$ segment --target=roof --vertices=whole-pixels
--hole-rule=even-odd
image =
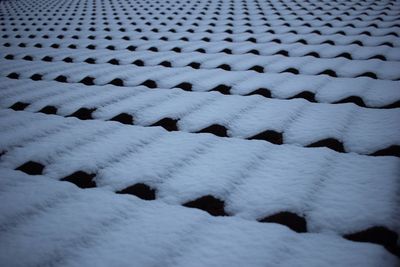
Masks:
[[[0,44],[0,233],[0,265],[9,266],[132,266],[398,266],[400,254],[400,71],[399,4],[395,2],[359,1],[218,1],[112,1],[21,1],[10,0],[0,2],[1,39]]]

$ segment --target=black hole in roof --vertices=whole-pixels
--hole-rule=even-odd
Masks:
[[[390,230],[385,227],[381,226],[375,226],[360,232],[344,235],[344,238],[354,241],[361,242],[367,242],[372,243],[379,244],[385,247],[386,249],[394,254],[400,255],[399,253],[400,251],[397,245],[398,234],[395,232]]]
[[[371,72],[366,72],[357,76],[358,77],[368,77],[374,79],[378,79],[377,75],[375,73]]]
[[[126,49],[130,51],[135,51],[136,49],[136,47],[132,45],[131,45],[126,48]]]
[[[91,64],[95,64],[96,62],[97,61],[93,58],[88,58],[83,61],[86,63]]]
[[[302,39],[298,40],[297,39],[297,43],[299,43],[307,45],[308,44],[306,40]]]
[[[384,61],[386,61],[387,60],[385,56],[383,55],[376,55],[369,58],[370,59],[378,59]]]
[[[271,91],[269,89],[265,88],[260,88],[248,94],[249,95],[259,95],[263,96],[267,98],[271,98]]]
[[[315,98],[315,94],[312,92],[308,91],[304,91],[291,97],[288,99],[302,98],[309,101],[310,102],[316,102]]]
[[[29,107],[29,103],[19,102],[17,102],[15,103],[11,106],[8,108],[15,110],[15,111],[19,111],[24,110],[28,105]]]
[[[385,43],[379,44],[383,46],[384,45],[391,47],[394,47],[393,43],[387,42],[383,42]]]
[[[67,47],[71,49],[75,49],[78,47],[76,45],[72,44]]]
[[[288,57],[289,56],[289,52],[285,50],[281,50],[277,52],[276,51],[275,55],[282,55]]]
[[[33,61],[33,57],[28,55],[22,58],[25,60],[32,61]]]
[[[38,43],[33,46],[37,48],[42,48],[42,45],[39,43]]]
[[[351,43],[352,44],[356,44],[360,46],[363,46],[363,43],[361,41],[357,40]]]
[[[144,66],[144,62],[141,60],[135,60],[135,61],[131,63],[137,66]]]
[[[178,129],[177,124],[178,120],[175,120],[171,118],[164,118],[151,125],[152,126],[160,126],[164,128],[165,130],[170,131],[177,131]]]
[[[232,51],[230,49],[226,48],[220,51],[220,52],[228,54],[232,54]]]
[[[116,65],[120,65],[119,61],[116,59],[112,59],[108,61],[109,64]]]
[[[49,56],[44,56],[46,57],[42,58],[42,61],[49,62],[53,61],[53,58]]]
[[[156,190],[143,183],[137,183],[137,184],[130,186],[120,191],[119,191],[115,193],[122,194],[127,194],[134,195],[144,200],[155,200],[156,198]]]
[[[13,79],[19,79],[19,74],[14,72],[13,72],[9,74],[8,73],[7,77]]]
[[[263,219],[259,220],[260,222],[271,223],[276,223],[287,226],[288,227],[294,231],[299,233],[303,233],[307,232],[307,224],[306,219],[294,213],[290,212],[281,212],[267,217]]]
[[[70,182],[83,189],[88,188],[92,188],[96,187],[96,184],[94,180],[95,174],[89,174],[85,172],[81,171],[78,171],[68,176],[61,179],[61,181],[66,181]]]
[[[141,84],[141,85],[145,86],[149,88],[153,88],[151,89],[157,88],[157,83],[155,81],[151,80],[147,80],[145,81]]]
[[[66,83],[67,81],[67,77],[62,75],[57,76],[54,80],[60,82]]]
[[[281,72],[282,73],[289,72],[287,73],[299,74],[299,71],[295,68],[289,68]]]
[[[249,38],[245,41],[254,42],[252,43],[257,43],[257,40],[255,38],[251,37],[252,38]]]
[[[43,165],[40,163],[32,161],[29,161],[25,163],[17,168],[15,169],[30,175],[40,175],[43,173],[44,165]]]
[[[338,152],[344,153],[345,151],[343,144],[338,140],[334,138],[327,138],[313,143],[308,145],[307,147],[325,147],[329,148]]]
[[[72,63],[73,61],[73,59],[69,57],[67,57],[62,60],[67,63]]]
[[[177,47],[175,47],[171,50],[178,53],[182,52],[181,51],[181,48]]]
[[[333,77],[337,77],[337,76],[336,72],[330,69],[327,69],[323,71],[318,74],[319,75],[327,75]]]
[[[4,58],[8,60],[10,60],[14,59],[14,55],[9,54],[4,57]]]
[[[158,48],[154,47],[152,47],[148,48],[149,51],[158,52]]]
[[[272,130],[267,130],[265,131],[260,133],[252,137],[251,137],[247,139],[254,140],[264,140],[274,144],[283,144],[283,137],[282,133]]]
[[[159,65],[166,67],[172,67],[171,62],[167,61],[162,61],[164,62],[159,63]]]
[[[40,74],[34,74],[29,78],[35,81],[43,80],[42,79],[42,75]]]
[[[56,44],[52,44],[51,47],[56,49],[60,47],[60,45]]]
[[[331,40],[327,40],[323,42],[322,43],[322,44],[326,44],[335,45],[335,42]]]
[[[193,62],[188,65],[189,66],[195,69],[199,69],[201,64],[197,62]]]
[[[133,125],[133,120],[134,122],[132,115],[126,113],[122,113],[110,119],[112,121],[116,121],[122,123],[122,124]]]
[[[52,114],[56,114],[57,112],[57,108],[53,106],[51,106],[49,105],[44,107],[40,110],[39,111],[40,113],[49,114],[49,115]]]
[[[400,146],[398,145],[392,145],[384,149],[379,150],[371,154],[373,156],[393,156],[400,157]]]
[[[306,56],[312,56],[318,58],[320,58],[320,55],[316,52],[311,52],[305,55]]]
[[[220,68],[227,71],[230,71],[231,69],[230,65],[226,64],[221,64],[223,65],[220,65],[216,68]]]
[[[251,50],[249,50],[249,51],[245,53],[252,53],[250,54],[260,55],[260,52],[258,50],[254,49]]]
[[[336,102],[335,103],[335,104],[346,103],[353,103],[357,105],[362,107],[366,107],[365,103],[364,102],[361,97],[357,96],[350,96],[348,97],[343,99]]]
[[[259,73],[263,73],[264,71],[264,67],[257,65],[256,65],[252,67],[248,70],[252,70],[255,71]]]
[[[124,84],[123,80],[119,78],[116,78],[114,79],[107,84],[109,84],[117,86],[124,86]]]
[[[174,87],[182,89],[186,91],[192,91],[192,84],[187,82],[183,82],[175,86]]]
[[[88,120],[93,119],[92,114],[96,109],[94,108],[90,109],[84,107],[79,109],[67,117],[75,117],[82,120]]]
[[[87,76],[80,81],[78,82],[81,83],[82,83],[86,85],[94,85],[94,78],[89,76]]]
[[[223,84],[221,84],[215,87],[211,90],[209,91],[217,91],[221,93],[226,95],[230,94],[230,91],[231,87]]]
[[[210,195],[208,195],[199,198],[195,200],[183,204],[183,206],[191,208],[195,208],[200,209],[209,213],[210,215],[215,216],[228,216],[224,209],[225,203],[221,200]]]
[[[343,57],[348,59],[352,59],[352,57],[349,53],[345,52],[343,53],[342,53],[336,56],[337,57]]]
[[[200,48],[194,51],[201,53],[206,53],[206,51],[202,48]]]
[[[226,127],[218,124],[214,124],[201,130],[196,133],[210,133],[220,137],[228,137],[227,132],[227,131]]]
[[[364,31],[360,33],[360,35],[364,35],[371,36],[371,33],[368,31]]]
[[[90,45],[86,46],[87,49],[91,49],[92,50],[96,49],[96,46],[94,45]]]
[[[106,47],[106,49],[111,50],[115,50],[115,46],[111,45],[110,45]]]

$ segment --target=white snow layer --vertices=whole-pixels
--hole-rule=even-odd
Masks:
[[[0,1],[1,38],[0,46],[0,266],[180,266],[185,267],[222,266],[302,266],[306,267],[343,266],[399,266],[400,223],[400,70],[399,3],[392,1],[340,1],[334,4],[324,1],[189,1],[185,0],[157,1],[72,0],[68,1],[11,1]],[[225,216],[215,217],[198,209],[189,209],[187,203],[210,195],[221,201]],[[155,201],[145,201],[131,195],[122,195],[120,191],[142,183],[154,190]],[[62,179],[76,172],[84,172],[94,177],[90,189],[81,189]],[[348,236],[379,228],[376,240],[364,240],[372,243],[347,241],[361,239]],[[286,227],[266,220],[286,212],[295,216],[286,223]],[[296,219],[304,220],[304,233],[297,233],[289,229]],[[226,138],[200,132],[214,125]],[[80,110],[87,112],[85,121],[69,117]],[[155,126],[166,119],[170,124],[171,132]]]
[[[17,171],[0,169],[0,220],[1,224],[0,255],[0,265],[17,267],[54,265],[61,266],[227,266],[360,266],[396,266],[398,260],[378,245],[347,241],[339,237],[322,234],[297,234],[277,224],[264,224],[248,221],[238,218],[217,218],[211,217],[200,211],[169,205],[159,202],[147,202],[131,196],[121,196],[99,189],[81,190],[68,183],[56,182],[45,176],[29,176]]]
[[[332,232],[342,235],[364,230],[377,225],[384,226],[400,234],[399,224],[400,214],[397,204],[399,200],[398,190],[400,182],[400,159],[395,157],[375,157],[338,153],[325,148],[311,149],[287,145],[274,145],[261,141],[252,141],[229,138],[221,138],[208,134],[194,134],[179,132],[168,132],[159,127],[141,127],[124,125],[116,122],[94,121],[84,121],[73,118],[65,118],[57,116],[2,110],[0,114],[0,125],[6,128],[17,112],[19,118],[24,120],[2,132],[0,150],[7,151],[1,158],[0,167],[14,169],[29,161],[34,161],[45,165],[44,174],[54,179],[60,179],[78,171],[97,174],[95,180],[98,186],[115,192],[137,183],[146,183],[157,190],[157,199],[170,204],[182,204],[206,195],[212,195],[226,201],[226,210],[231,214],[251,220],[255,220],[283,211],[289,211],[306,217],[309,229],[313,232]]]
[[[76,83],[87,77],[94,77],[93,83],[97,85],[105,85],[118,78],[122,80],[125,86],[137,86],[148,80],[156,81],[158,88],[173,88],[182,83],[186,82],[192,84],[192,90],[202,92],[211,90],[221,84],[231,87],[230,93],[235,94],[245,95],[263,87],[269,90],[274,98],[290,98],[302,92],[308,91],[314,93],[316,101],[321,102],[334,103],[352,96],[359,96],[368,107],[382,107],[392,104],[400,99],[399,80],[378,80],[367,77],[351,78],[336,78],[323,75],[308,75],[302,74],[296,75],[289,73],[258,73],[254,71],[227,71],[220,69],[200,69],[196,70],[189,67],[183,67],[167,68],[159,66],[150,66],[138,67],[134,65],[114,65],[101,63],[97,64],[77,63],[72,64],[61,61],[41,63],[43,61],[8,60],[0,59],[0,74],[4,77],[16,72],[21,79],[26,79],[35,74],[41,74],[43,80],[53,80],[61,75],[66,77],[67,81],[71,83]]]
[[[352,104],[338,104],[334,105],[318,103],[311,103],[302,99],[288,100],[267,99],[260,96],[223,95],[216,92],[188,92],[177,89],[166,90],[158,89],[149,90],[142,86],[131,88],[123,88],[110,85],[104,86],[93,86],[86,88],[82,85],[60,84],[56,82],[37,81],[31,88],[25,81],[0,79],[0,86],[5,89],[0,91],[0,107],[6,108],[18,102],[30,104],[25,110],[36,112],[47,106],[53,106],[57,108],[57,114],[67,116],[82,108],[94,109],[93,118],[104,120],[108,120],[122,113],[130,114],[134,119],[134,125],[149,126],[165,118],[179,119],[177,125],[180,131],[196,132],[216,123],[226,127],[229,137],[250,138],[264,131],[271,130],[282,133],[284,143],[306,146],[324,139],[333,138],[343,143],[344,151],[362,154],[370,154],[394,145],[400,145],[400,109],[387,109],[383,110],[362,108]]]

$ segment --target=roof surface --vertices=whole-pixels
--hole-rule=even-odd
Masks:
[[[315,1],[199,0],[195,1],[117,0],[5,0],[0,5],[0,266],[397,266],[400,262],[400,3],[396,1]]]

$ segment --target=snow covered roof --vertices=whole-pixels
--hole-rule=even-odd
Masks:
[[[0,266],[397,266],[400,262],[400,5],[397,1],[348,1],[166,0],[91,0],[48,1],[44,0],[0,1],[0,243]]]

